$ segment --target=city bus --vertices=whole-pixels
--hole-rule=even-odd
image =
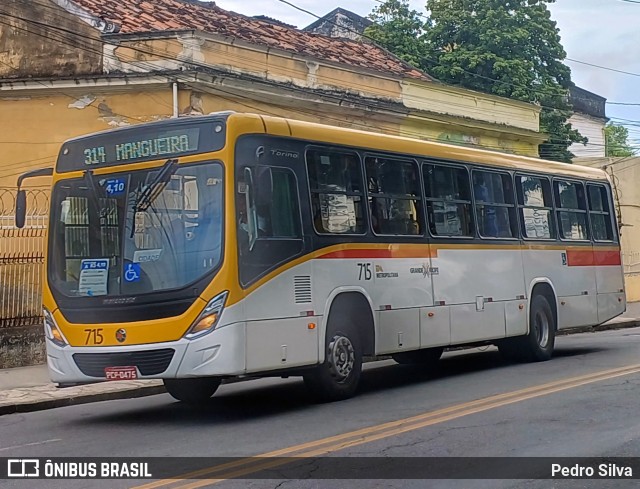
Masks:
[[[171,119],[92,134],[64,142],[54,168],[22,174],[17,184],[34,175],[52,174],[51,205],[43,299],[47,360],[52,381],[64,385],[110,380],[163,379],[167,391],[178,400],[195,404],[209,399],[224,380],[268,376],[301,376],[316,398],[333,402],[356,394],[364,357],[390,356],[398,362],[432,367],[447,346],[494,344],[508,359],[544,362],[552,357],[557,330],[600,324],[624,312],[626,305],[613,191],[605,171],[484,150],[247,113],[220,112],[204,116]],[[19,188],[15,224],[24,226],[25,192]]]

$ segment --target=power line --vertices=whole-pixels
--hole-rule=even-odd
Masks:
[[[606,103],[609,105],[629,106],[640,106],[640,103],[638,103],[632,102],[634,103],[628,102],[611,102],[607,101]]]
[[[599,65],[583,61],[581,61],[566,57],[565,60],[572,62],[593,67],[605,70],[637,77],[640,77],[640,73],[637,73],[616,69]]]

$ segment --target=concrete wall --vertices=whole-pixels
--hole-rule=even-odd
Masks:
[[[83,75],[100,72],[102,68],[102,44],[98,31],[48,0],[2,1],[2,9],[10,15],[3,15],[4,21],[0,25],[0,78],[16,78]],[[48,26],[57,26],[53,32]]]

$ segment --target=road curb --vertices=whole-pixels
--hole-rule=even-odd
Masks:
[[[56,408],[110,400],[129,399],[150,396],[165,393],[165,388],[161,385],[150,385],[148,386],[138,386],[120,390],[72,395],[67,397],[20,402],[12,404],[0,405],[0,415],[31,412]],[[558,336],[562,336],[581,333],[589,333],[629,328],[640,327],[640,319],[624,319],[590,327],[581,327],[568,329],[558,332]],[[383,360],[392,357],[388,356],[380,356],[370,361]],[[457,350],[463,348],[455,347],[450,350]],[[234,383],[228,381],[224,383]]]
[[[137,387],[123,390],[107,392],[100,392],[75,395],[71,397],[37,400],[4,405],[0,405],[0,415],[31,412],[56,408],[102,401],[135,398],[143,397],[165,393],[165,386],[153,385],[151,386]]]

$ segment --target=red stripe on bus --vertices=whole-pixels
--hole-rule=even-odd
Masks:
[[[393,258],[394,256],[391,250],[360,249],[346,249],[328,253],[319,257],[323,259],[357,258]]]
[[[606,266],[610,266],[621,265],[621,257],[619,251],[594,251],[595,265]]]
[[[610,266],[621,265],[621,260],[619,251],[584,250],[567,250],[567,262],[568,266]]]
[[[432,251],[426,246],[414,246],[373,249],[346,249],[330,252],[320,256],[321,259],[369,259],[392,258],[408,258],[427,259],[431,256],[437,256],[437,252]]]
[[[567,250],[567,266],[594,266],[594,252],[590,249],[586,249],[584,250]]]

